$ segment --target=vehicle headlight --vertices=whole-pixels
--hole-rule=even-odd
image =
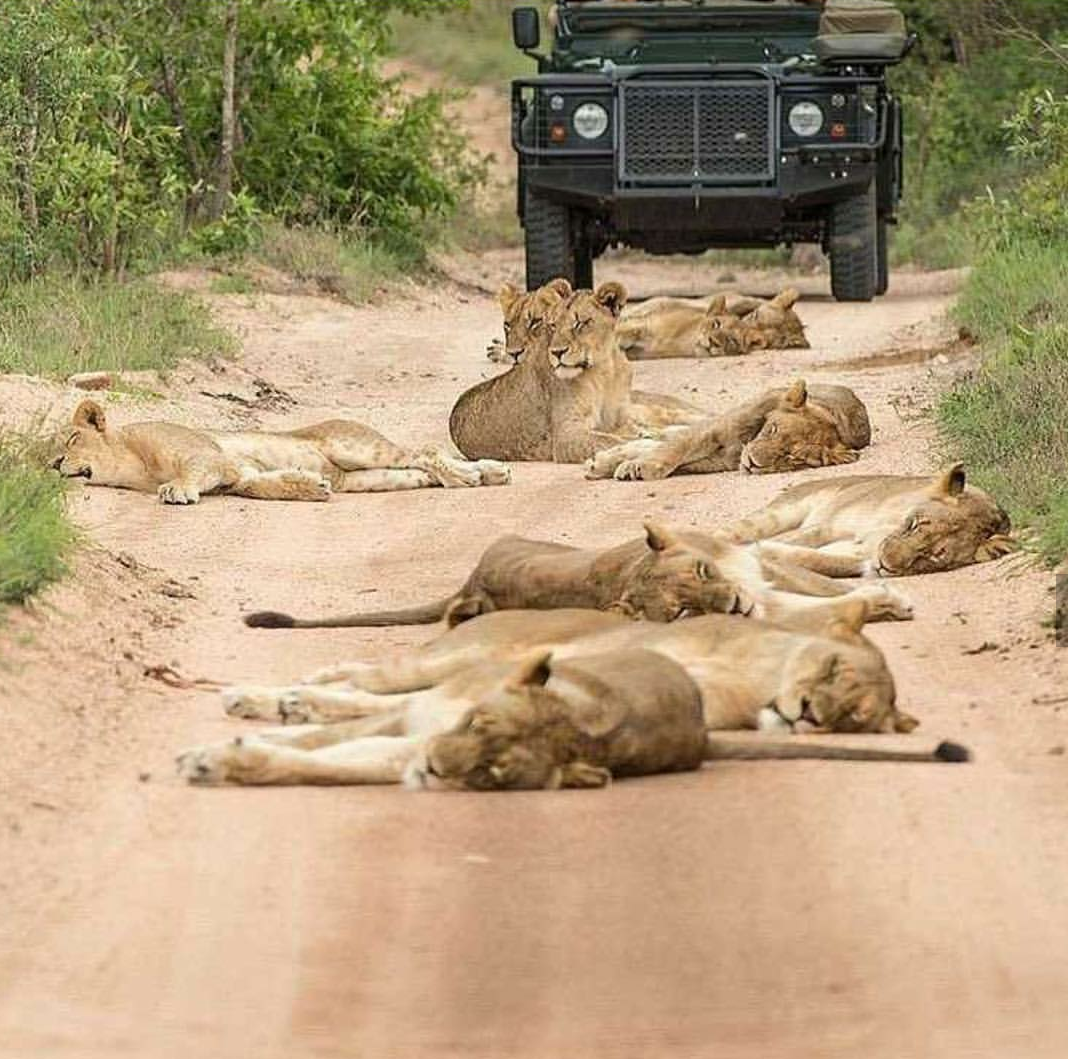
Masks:
[[[791,129],[795,134],[801,137],[810,137],[815,135],[822,129],[824,122],[824,113],[816,103],[806,101],[795,104],[790,110],[788,116],[788,122]]]
[[[586,140],[594,140],[600,138],[607,131],[609,124],[609,115],[605,107],[597,103],[588,102],[581,105],[575,110],[572,119],[573,126],[577,134]]]

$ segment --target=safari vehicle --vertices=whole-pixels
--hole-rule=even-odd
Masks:
[[[888,289],[887,226],[893,223],[902,188],[902,114],[886,80],[887,68],[903,59],[913,43],[900,12],[884,0],[559,0],[550,12],[552,43],[548,54],[538,54],[542,28],[536,7],[513,10],[514,44],[537,60],[538,75],[512,82],[513,141],[519,164],[519,212],[525,231],[528,290],[560,275],[583,287],[592,285],[592,260],[612,245],[632,246],[655,254],[704,252],[708,248],[769,247],[815,241],[830,255],[833,293],[838,300],[868,301]]]

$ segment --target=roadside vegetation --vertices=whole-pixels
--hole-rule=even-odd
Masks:
[[[0,433],[0,605],[21,602],[66,572],[68,559],[74,547],[76,535],[66,513],[64,501],[64,481],[46,468],[44,445],[35,439]]]

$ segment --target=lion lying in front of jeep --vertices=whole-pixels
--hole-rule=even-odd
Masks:
[[[396,445],[367,426],[352,421],[332,420],[295,430],[274,432],[201,430],[167,422],[136,423],[114,429],[109,427],[104,409],[95,401],[85,400],[76,409],[63,452],[52,466],[67,478],[84,478],[89,484],[156,493],[163,504],[196,504],[204,494],[224,493],[262,500],[327,501],[333,492],[383,492],[439,486],[449,488],[507,484],[511,480],[508,465],[492,460],[459,460],[434,447],[413,452]]]
[[[399,784],[480,791],[603,787],[613,778],[692,770],[707,760],[800,758],[927,762],[967,762],[969,752],[952,742],[921,751],[756,739],[737,741],[707,736],[708,731],[759,729],[798,733],[904,733],[919,723],[896,706],[894,682],[881,652],[861,635],[862,607],[819,630],[802,631],[729,616],[709,616],[671,625],[633,625],[618,617],[586,611],[506,612],[481,617],[400,658],[334,669],[314,676],[315,683],[288,690],[232,689],[223,696],[230,716],[273,718],[288,695],[301,708],[303,689],[309,692],[298,721],[324,709],[329,718],[355,717],[343,723],[271,730],[183,753],[178,759],[179,773],[194,784],[296,785]]]

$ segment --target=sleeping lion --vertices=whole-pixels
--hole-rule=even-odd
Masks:
[[[89,484],[156,493],[163,504],[196,504],[204,494],[223,493],[264,500],[325,501],[335,492],[380,492],[442,486],[447,488],[506,484],[511,480],[508,466],[492,460],[467,461],[454,459],[435,447],[416,452],[399,447],[370,428],[352,421],[332,420],[295,430],[274,432],[201,430],[164,422],[146,422],[110,429],[103,408],[93,400],[85,400],[76,408],[62,454],[52,466],[65,477],[85,479]]]
[[[612,778],[697,769],[705,759],[816,758],[915,761],[965,761],[967,750],[944,743],[933,752],[841,747],[802,742],[730,741],[705,736],[707,731],[758,728],[787,732],[910,732],[918,722],[897,708],[893,681],[881,652],[859,634],[860,608],[851,618],[836,619],[821,631],[804,632],[726,616],[711,616],[669,626],[635,626],[608,615],[582,611],[508,612],[484,616],[398,658],[334,670],[311,679],[344,681],[333,690],[334,716],[359,719],[263,733],[189,751],[179,757],[179,771],[190,783],[269,785],[316,784],[397,784],[485,790],[602,787]],[[269,691],[233,688],[224,696],[230,715],[270,718]],[[332,689],[309,684],[309,692],[330,696]]]

